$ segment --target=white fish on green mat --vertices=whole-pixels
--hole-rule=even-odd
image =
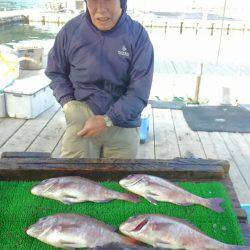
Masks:
[[[122,193],[111,190],[105,187],[100,185],[96,182],[82,177],[76,176],[65,177],[53,178],[45,180],[40,183],[32,188],[31,192],[32,194],[61,201],[66,204],[70,204],[88,201],[95,202],[106,202],[112,200],[122,200],[136,203],[140,201],[137,196],[133,194]]]
[[[218,241],[207,236],[202,232],[191,224],[183,220],[155,214],[146,214],[129,218],[126,222],[122,223],[119,228],[122,233],[139,241],[146,243],[155,247],[159,247],[169,249],[177,249],[200,250],[250,250],[250,246],[229,245]]]
[[[102,222],[90,217],[74,214],[57,214],[40,219],[38,222],[37,222],[29,227],[26,231],[28,235],[55,247],[68,249],[73,248],[93,248],[98,246],[102,246],[109,243],[114,242],[122,243],[131,245],[134,240],[128,238],[118,234],[114,230],[111,226],[107,225]]]
[[[157,201],[168,202],[184,206],[198,204],[211,209],[217,212],[222,212],[224,211],[220,204],[225,200],[220,198],[216,198],[208,199],[200,197],[189,192],[179,187],[168,181],[158,177],[149,175],[137,174],[133,174],[135,175],[130,175],[124,179],[120,180],[119,184],[126,189],[132,192],[142,196],[153,204],[157,204]]]

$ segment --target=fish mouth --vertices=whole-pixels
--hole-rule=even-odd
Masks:
[[[130,231],[132,232],[139,232],[140,231],[148,224],[149,220],[147,219],[145,219],[139,223],[133,230]]]
[[[49,179],[47,180],[45,180],[40,183],[36,185],[31,189],[31,193],[35,195],[40,195],[45,193],[48,192],[52,191],[55,186],[58,182],[55,178],[55,180]]]
[[[34,237],[35,234],[32,226],[25,228],[24,231],[26,234],[32,237]]]

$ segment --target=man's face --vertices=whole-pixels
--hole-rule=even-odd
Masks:
[[[122,13],[122,10],[120,4],[120,0],[87,0],[87,5],[90,15],[92,22],[95,26],[98,29],[102,31],[106,31],[110,30],[115,26],[119,19]]]

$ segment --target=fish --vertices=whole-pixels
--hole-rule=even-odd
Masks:
[[[125,222],[120,225],[119,230],[124,234],[139,241],[146,243],[155,247],[160,247],[164,249],[176,249],[199,250],[249,250],[250,246],[229,245],[211,238],[207,236],[197,228],[190,223],[178,218],[173,218],[166,216],[158,214],[144,214],[131,217]]]
[[[224,199],[220,198],[216,198],[208,199],[200,197],[189,192],[166,180],[155,176],[150,175],[138,174],[133,174],[119,181],[119,184],[124,188],[130,191],[143,197],[153,204],[157,205],[157,201],[174,203],[175,204],[185,206],[194,205],[194,204],[203,206],[212,210],[219,213],[225,211],[221,206],[222,202],[223,204]]]
[[[76,214],[72,214],[69,213],[65,214],[57,214],[46,217],[40,219],[34,224],[29,227],[26,231],[27,235],[35,238],[45,243],[55,247],[67,249],[76,248],[93,248],[114,242],[130,245],[134,245],[135,240],[130,239],[127,237],[116,233],[113,227],[95,219],[87,216]]]
[[[65,204],[71,204],[89,201],[98,203],[99,202],[107,202],[113,200],[122,200],[131,202],[136,203],[140,201],[137,195],[118,192],[109,189],[91,180],[78,176],[69,176],[67,177],[52,178],[50,179],[44,180],[37,185],[36,185],[31,189],[31,193],[35,195],[57,200]]]

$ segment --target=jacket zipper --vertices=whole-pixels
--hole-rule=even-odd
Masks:
[[[103,54],[104,46],[104,40],[105,38],[102,34],[101,37],[101,79],[104,80],[103,68],[104,60],[104,52]]]

